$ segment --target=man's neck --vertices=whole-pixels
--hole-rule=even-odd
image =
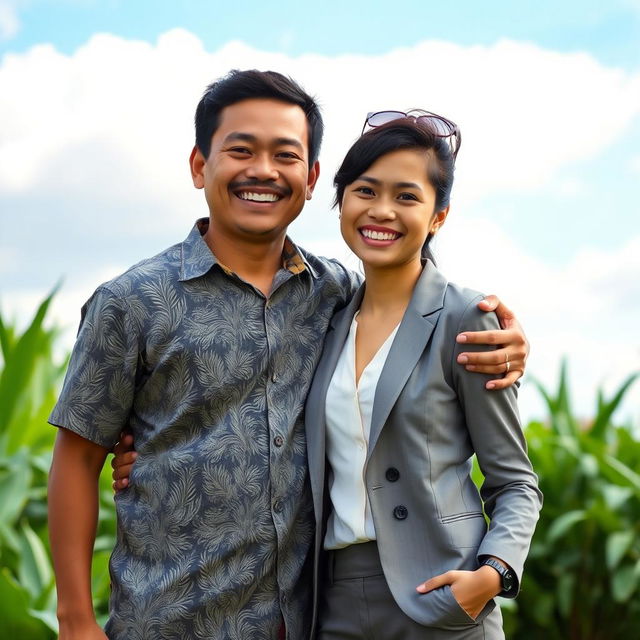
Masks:
[[[203,238],[220,263],[262,292],[268,298],[274,277],[282,265],[282,258],[285,236],[284,232],[280,237],[268,241],[256,242],[249,239],[245,241],[235,236],[231,238],[226,237],[223,231],[217,230],[210,224]]]

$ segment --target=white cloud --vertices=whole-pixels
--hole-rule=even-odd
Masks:
[[[0,0],[0,40],[7,40],[13,37],[18,32],[20,25],[16,8],[16,3],[9,0]]]
[[[569,354],[579,410],[589,413],[596,384],[614,385],[638,365],[640,310],[633,292],[640,280],[640,240],[631,236],[619,252],[587,248],[558,267],[533,258],[535,242],[544,242],[545,228],[525,246],[518,246],[493,220],[478,218],[473,204],[492,195],[521,197],[556,178],[564,168],[598,155],[628,129],[640,112],[640,75],[605,67],[586,54],[562,54],[507,40],[488,47],[464,47],[444,42],[428,42],[376,56],[299,56],[262,52],[235,41],[210,54],[196,37],[181,29],[162,35],[155,45],[98,34],[69,57],[45,44],[23,54],[5,56],[0,71],[0,196],[3,229],[13,223],[12,247],[0,247],[0,267],[11,297],[3,296],[4,308],[30,311],[63,270],[69,272],[53,311],[64,324],[75,329],[80,305],[96,285],[135,259],[145,257],[150,236],[158,249],[183,238],[194,218],[205,214],[201,193],[192,189],[186,161],[193,142],[192,121],[194,108],[205,85],[231,68],[273,68],[294,76],[321,99],[327,126],[321,181],[314,197],[292,229],[297,240],[321,253],[346,256],[337,236],[336,212],[329,212],[332,174],[349,144],[360,132],[365,112],[377,109],[423,107],[451,117],[462,125],[463,139],[455,196],[456,214],[451,216],[438,248],[442,266],[451,279],[499,294],[516,309],[533,343],[530,370],[545,381],[555,379],[561,353]],[[37,271],[40,282],[16,281],[29,262],[47,265]],[[579,193],[584,186],[577,178],[560,187],[568,198]],[[522,398],[526,416],[538,410],[526,387]]]

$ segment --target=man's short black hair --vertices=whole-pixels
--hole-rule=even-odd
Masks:
[[[306,116],[308,128],[309,167],[313,165],[318,158],[324,129],[319,107],[314,98],[309,95],[291,78],[274,71],[241,70],[232,70],[228,74],[209,85],[205,91],[196,109],[195,120],[196,145],[205,158],[209,156],[212,137],[219,126],[220,114],[224,108],[247,99],[265,98],[279,100],[283,102],[300,106]]]

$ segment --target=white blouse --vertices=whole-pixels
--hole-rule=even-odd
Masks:
[[[326,401],[326,452],[330,464],[329,489],[333,509],[329,517],[324,544],[324,549],[338,549],[352,544],[375,540],[376,536],[364,479],[373,405],[377,384],[399,326],[394,329],[362,372],[357,386],[355,368],[355,347],[357,327],[357,313],[352,322],[349,334],[339,358],[327,392]]]

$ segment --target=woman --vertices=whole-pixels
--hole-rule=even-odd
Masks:
[[[514,387],[490,392],[483,387],[487,379],[454,365],[460,350],[454,339],[458,332],[498,328],[497,318],[476,309],[481,294],[448,283],[429,258],[429,242],[446,221],[460,135],[454,123],[428,112],[382,112],[369,116],[365,125],[370,127],[350,149],[335,177],[341,229],[345,241],[363,263],[366,283],[350,304],[333,319],[306,406],[306,425],[310,475],[317,523],[314,584],[320,592],[317,628],[319,640],[368,638],[385,639],[504,638],[494,595],[515,596],[542,500],[531,467],[518,417]],[[470,477],[472,453],[476,453],[485,478],[480,495]],[[488,530],[482,509],[491,520]]]

